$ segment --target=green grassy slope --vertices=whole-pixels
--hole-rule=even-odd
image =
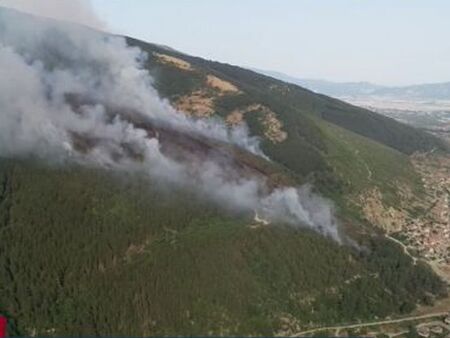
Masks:
[[[414,192],[420,194],[422,190],[421,182],[407,156],[393,149],[375,142],[352,132],[349,132],[340,127],[324,121],[318,123],[324,133],[328,151],[326,155],[327,160],[330,166],[334,168],[333,175],[339,179],[343,184],[343,194],[351,194],[356,195],[372,187],[376,187],[386,195],[394,199],[400,184],[408,184]]]
[[[250,228],[251,219],[245,216],[229,216],[187,192],[167,193],[156,188],[151,182],[129,177],[125,178],[81,168],[51,168],[24,162],[2,161],[0,167],[0,222],[0,312],[11,316],[14,332],[23,334],[66,335],[257,334],[272,334],[282,328],[281,317],[294,316],[300,325],[346,322],[403,313],[412,310],[417,302],[431,302],[430,295],[444,292],[442,284],[424,265],[414,266],[396,245],[378,238],[365,239],[365,250],[357,250],[337,244],[317,234],[282,226]]]

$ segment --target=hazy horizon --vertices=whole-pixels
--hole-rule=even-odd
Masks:
[[[283,73],[289,76],[304,79],[318,79],[336,82],[369,82],[381,85],[395,86],[445,82],[450,81],[450,46],[445,43],[450,24],[446,14],[450,12],[450,3],[443,0],[433,0],[425,2],[420,0],[376,1],[341,0],[331,3],[325,0],[267,0],[263,1],[249,0],[237,3],[221,0],[174,0],[156,1],[134,0],[132,5],[128,2],[117,0],[86,0],[70,1],[74,9],[65,12],[59,9],[62,0],[0,0],[0,5],[17,8],[38,14],[79,22],[109,31],[169,46],[185,53],[249,68]]]

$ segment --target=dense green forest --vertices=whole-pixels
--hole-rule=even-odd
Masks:
[[[12,332],[23,334],[37,333],[41,335],[125,335],[202,334],[272,334],[280,329],[282,317],[288,314],[297,318],[302,326],[347,322],[405,313],[414,309],[417,304],[433,302],[433,295],[441,295],[446,291],[438,278],[424,264],[415,266],[396,244],[377,237],[363,239],[360,248],[342,246],[315,233],[281,225],[253,227],[251,218],[244,215],[231,216],[187,191],[168,192],[144,178],[123,177],[80,167],[66,168],[42,166],[31,162],[2,160],[0,170],[1,201],[0,248],[0,311],[11,317]]]

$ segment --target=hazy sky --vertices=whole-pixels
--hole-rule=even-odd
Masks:
[[[96,10],[104,21],[117,30],[146,40],[168,45],[185,52],[234,64],[284,72],[294,76],[312,78],[323,78],[342,81],[366,80],[383,84],[402,84],[443,81],[450,81],[450,1],[445,0],[140,0],[92,0]]]
[[[321,78],[340,81],[369,81],[382,84],[405,84],[450,81],[450,0],[90,0],[96,13],[110,30],[173,47],[186,53],[243,66],[283,72],[290,75],[305,78]],[[76,21],[91,19],[89,15],[88,0],[0,0],[0,2],[15,8],[32,4],[39,9],[57,8],[62,3],[68,4],[77,2],[81,18],[77,19],[73,4],[64,10],[56,10],[49,16],[72,17]]]

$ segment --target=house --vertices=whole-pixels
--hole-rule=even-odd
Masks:
[[[421,337],[428,338],[430,335],[430,331],[428,327],[419,327],[417,330],[418,335]]]
[[[445,323],[450,325],[450,315],[448,315],[448,316],[444,318],[444,321]]]
[[[443,332],[443,328],[440,326],[434,326],[431,328],[431,332],[435,334],[442,334]]]

